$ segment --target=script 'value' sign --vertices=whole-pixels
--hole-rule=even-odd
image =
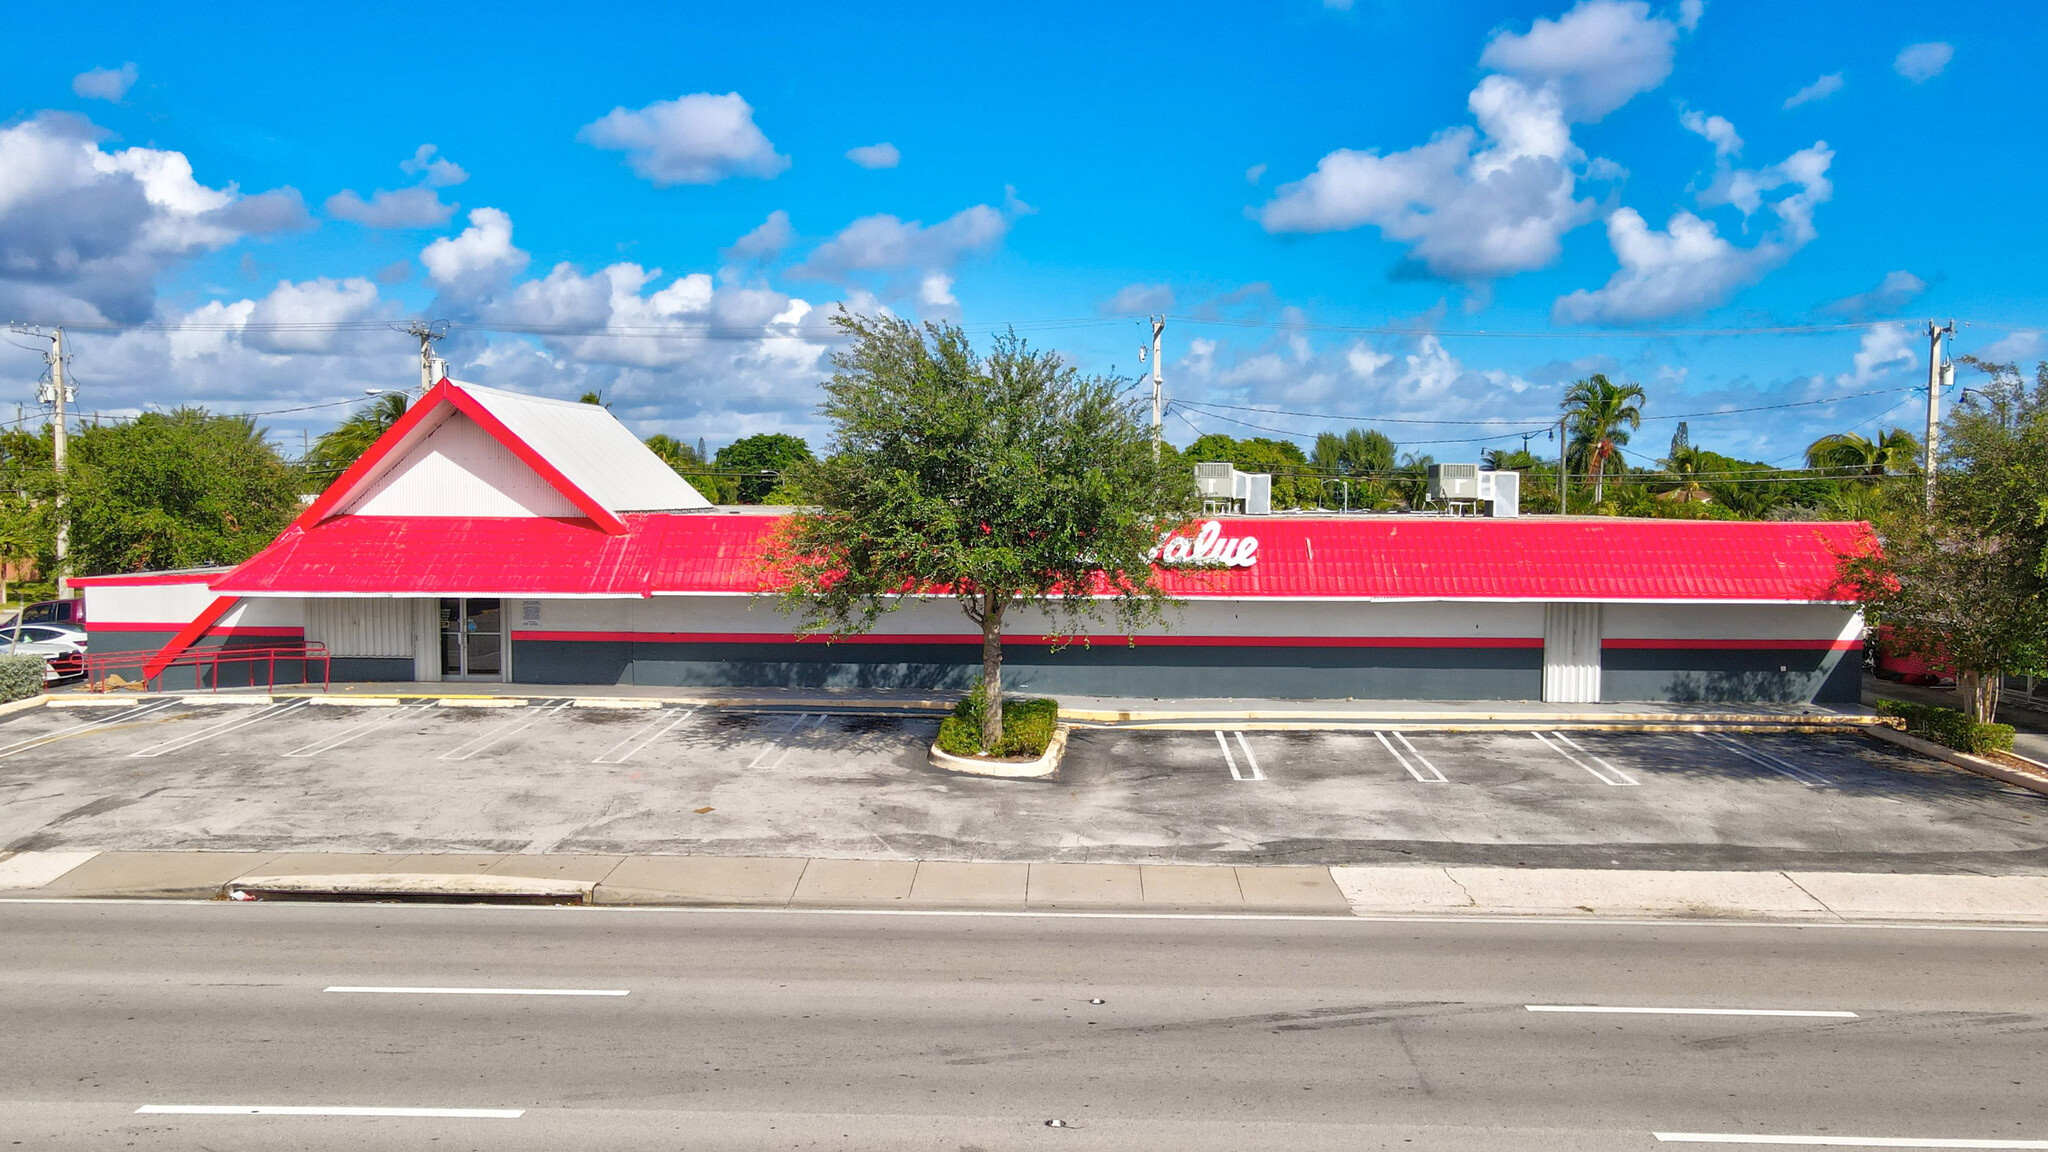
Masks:
[[[1167,533],[1150,554],[1155,563],[1170,566],[1218,564],[1229,567],[1250,567],[1256,563],[1259,542],[1256,536],[1224,537],[1221,522],[1210,520],[1200,524],[1191,536]]]

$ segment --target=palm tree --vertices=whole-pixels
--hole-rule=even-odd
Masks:
[[[1806,451],[1806,461],[1809,468],[1839,470],[1873,477],[1910,472],[1920,454],[1919,440],[1903,428],[1893,427],[1872,441],[1856,433],[1838,433],[1824,436],[1812,443]]]
[[[1666,498],[1695,502],[1711,501],[1699,476],[1709,471],[1712,465],[1705,450],[1686,444],[1672,447],[1670,456],[1659,462],[1664,469],[1678,484],[1677,488],[1666,494]]]
[[[408,397],[404,392],[385,392],[370,405],[353,413],[339,425],[315,441],[302,464],[309,474],[320,477],[322,487],[348,468],[380,437],[405,414]]]
[[[1566,415],[1594,488],[1594,504],[1599,504],[1603,499],[1604,475],[1610,461],[1618,456],[1620,447],[1628,443],[1630,431],[1640,428],[1646,395],[1641,385],[1634,383],[1615,385],[1602,373],[1572,383],[1561,403],[1561,409]]]

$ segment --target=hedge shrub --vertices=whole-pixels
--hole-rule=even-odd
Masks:
[[[1957,750],[1979,755],[1992,751],[2012,751],[2014,730],[2011,725],[1992,723],[1975,723],[1966,713],[1953,709],[1881,698],[1874,707],[1878,714],[1904,719],[1906,732]]]
[[[977,685],[941,723],[937,743],[941,751],[958,756],[1036,757],[1043,754],[1053,735],[1057,724],[1057,701],[1050,699],[1005,700],[1003,710],[1003,736],[996,748],[984,750],[980,741],[983,712],[980,689]]]
[[[45,660],[39,655],[20,654],[0,656],[0,702],[19,700],[42,693],[44,686]]]

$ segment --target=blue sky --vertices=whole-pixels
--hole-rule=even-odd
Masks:
[[[288,450],[348,410],[336,401],[416,379],[410,340],[379,325],[424,316],[458,323],[445,348],[461,379],[564,396],[599,387],[636,429],[720,443],[760,430],[822,436],[812,411],[829,344],[821,321],[840,305],[1019,331],[1094,370],[1134,373],[1144,311],[1167,312],[1169,438],[1379,423],[1404,444],[1456,459],[1545,421],[1566,381],[1596,371],[1644,383],[1652,396],[1639,459],[1659,457],[1680,413],[1700,444],[1787,463],[1821,431],[1917,423],[1926,343],[1910,325],[1927,315],[1964,320],[1957,351],[2030,362],[2042,354],[2042,98],[2027,80],[2045,39],[2029,7],[1989,2],[1940,12],[1909,4],[1415,4],[1277,0],[1255,5],[826,6],[652,5],[570,16],[556,6],[211,9],[197,20],[159,5],[73,6],[0,50],[0,317],[146,326],[76,332],[74,371],[88,412],[197,402],[265,417]],[[28,403],[39,363],[0,347],[0,382]]]

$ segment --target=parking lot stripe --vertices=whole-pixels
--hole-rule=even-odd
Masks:
[[[1857,1148],[1958,1149],[2048,1149],[2048,1140],[1921,1138],[1901,1138],[1854,1136],[1775,1135],[1763,1134],[1654,1132],[1653,1136],[1660,1142],[1844,1147]]]
[[[171,752],[189,749],[213,737],[241,730],[308,706],[304,699],[290,703],[265,706],[252,714],[233,718],[132,753],[129,758],[154,758]]]
[[[485,1119],[517,1119],[524,1115],[524,1109],[501,1109],[310,1106],[248,1105],[145,1105],[136,1109],[136,1114],[163,1115],[248,1115],[382,1117]]]
[[[1541,732],[1531,732],[1537,740],[1605,784],[1613,786],[1637,786],[1640,782],[1625,772],[1603,759],[1588,752],[1560,732],[1553,731],[1550,735],[1560,743],[1554,744]],[[1569,749],[1575,749],[1595,763],[1589,763],[1572,754]]]
[[[446,761],[465,761],[494,744],[528,728],[546,717],[559,713],[570,706],[571,700],[565,699],[555,704],[527,712],[520,718],[499,726],[441,755],[436,759]]]
[[[1416,781],[1426,783],[1448,783],[1447,779],[1434,765],[1427,761],[1404,735],[1396,733],[1396,738],[1415,756],[1415,760],[1423,765],[1427,772],[1417,768],[1389,739],[1386,733],[1376,730],[1372,733],[1386,749]]]
[[[1225,731],[1216,729],[1215,735],[1232,779],[1241,782],[1262,781],[1266,779],[1254,760],[1241,732],[1235,734],[1246,757],[1248,769],[1241,769],[1235,756],[1232,752]]]
[[[1767,752],[1753,749],[1732,738],[1717,734],[1699,733],[1701,738],[1711,744],[1724,749],[1780,774],[1799,781],[1808,786],[1830,786],[1830,781],[1799,766]]]
[[[763,767],[763,761],[780,747],[782,754],[771,764],[765,766],[772,770],[780,767],[794,749],[795,743],[807,720],[812,721],[814,727],[824,725],[826,714],[797,713],[787,731],[772,739],[747,766],[747,770]]]
[[[1234,735],[1250,769],[1250,779],[1254,781],[1263,781],[1267,779],[1264,775],[1242,731],[1237,731]]]
[[[416,704],[394,709],[387,714],[351,726],[335,736],[324,738],[283,753],[287,757],[308,757],[331,750],[353,741],[376,730],[426,711],[432,705]]]
[[[1541,1013],[1640,1014],[1814,1018],[1857,1019],[1859,1014],[1851,1011],[1663,1007],[1637,1007],[1590,1005],[1525,1005],[1526,1011]]]
[[[664,718],[658,715],[629,734],[619,742],[593,759],[592,764],[623,764],[696,713],[698,708],[693,707],[684,710],[664,724]],[[643,740],[639,739],[642,733],[655,730]]]
[[[424,995],[539,996],[597,997],[623,997],[629,995],[629,990],[447,987],[353,986],[329,986],[323,990],[328,993],[346,993]]]
[[[177,702],[172,700],[162,700],[130,705],[114,715],[94,718],[50,733],[28,738],[0,747],[0,758],[35,749],[56,741],[94,729],[120,724],[166,710]]]

